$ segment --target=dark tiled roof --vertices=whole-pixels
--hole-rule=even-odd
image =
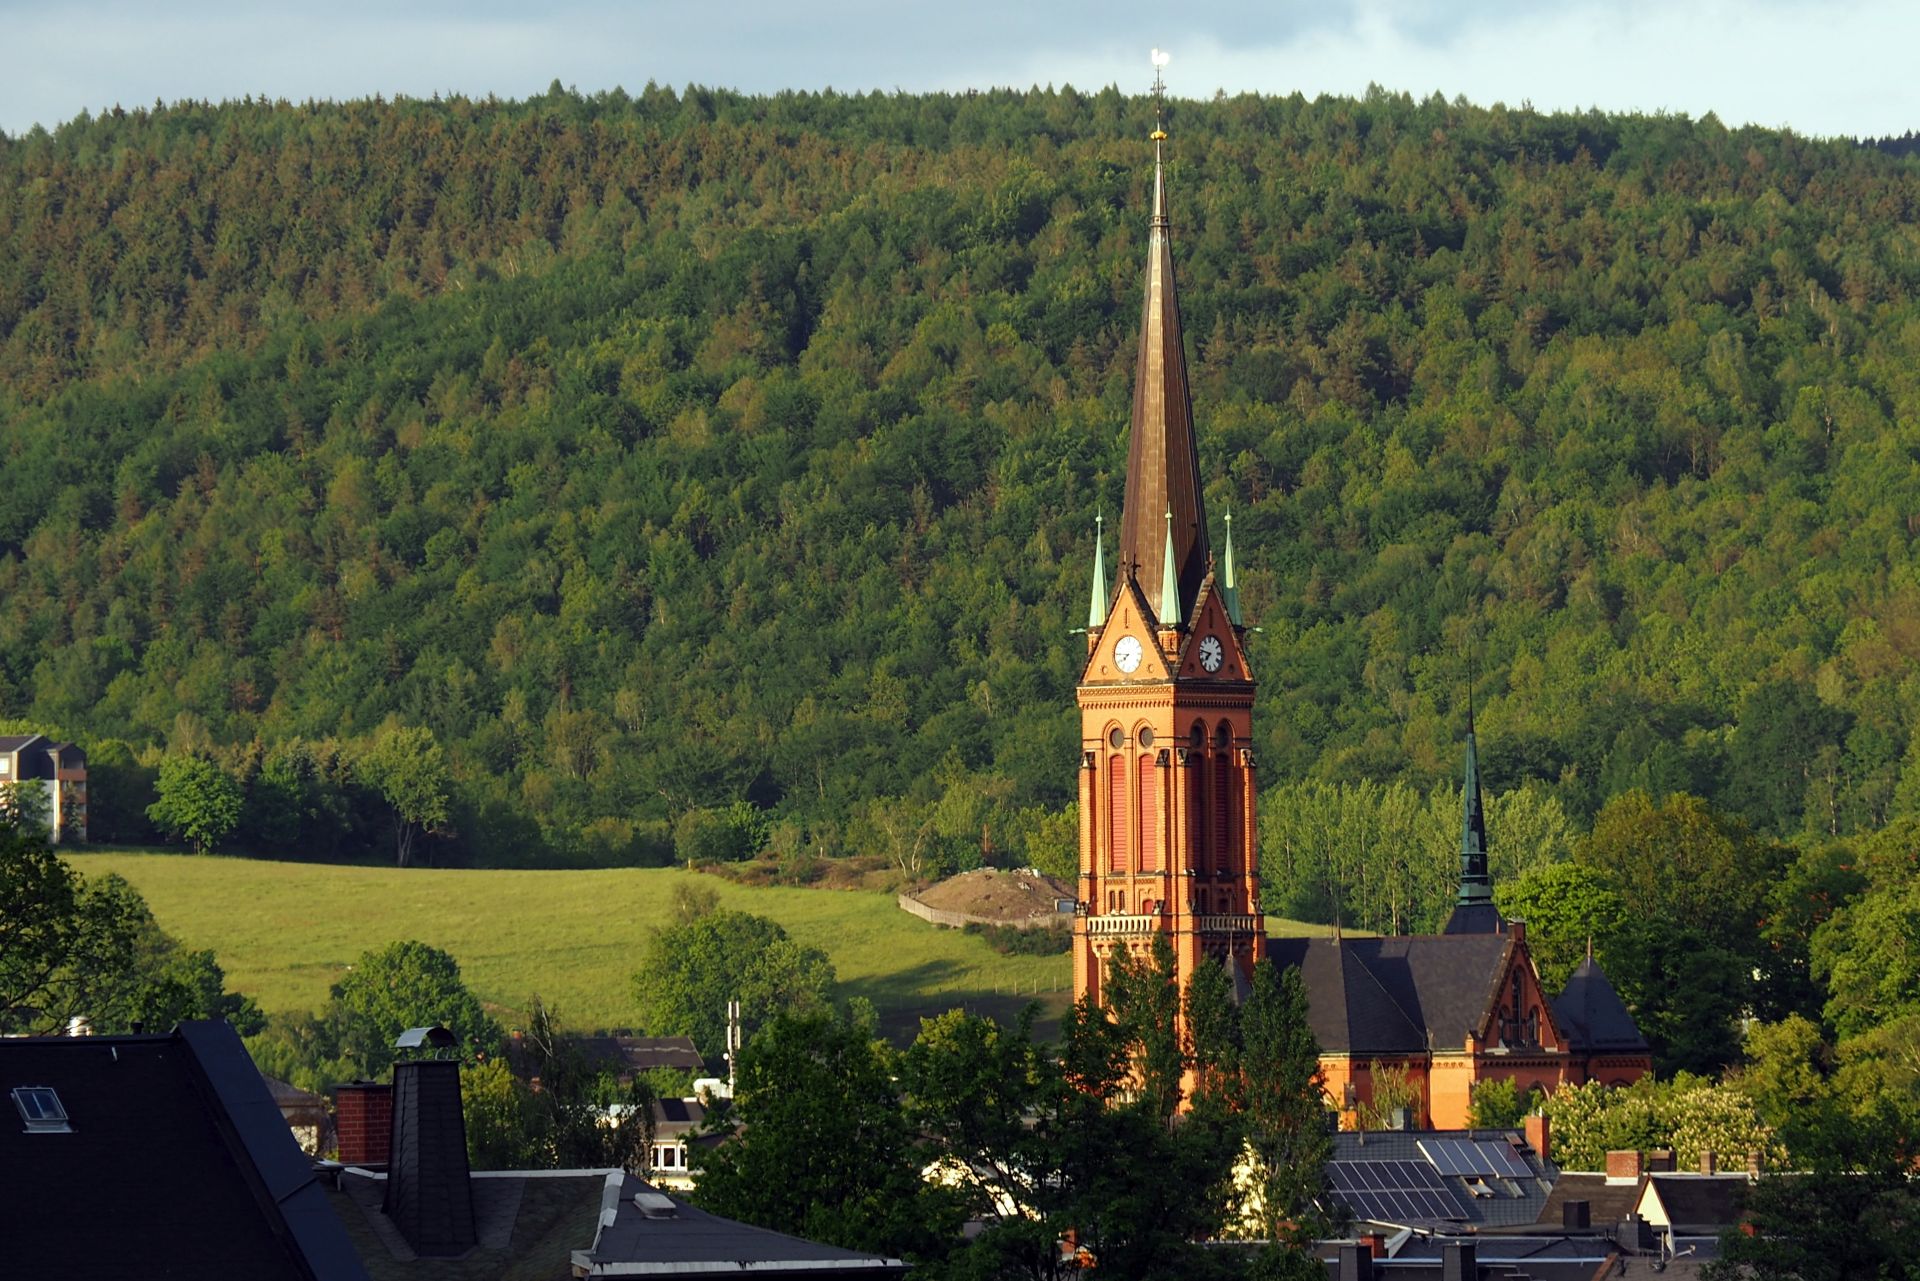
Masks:
[[[655,1100],[653,1107],[656,1138],[677,1138],[700,1126],[706,1118],[706,1107],[699,1099],[664,1098]]]
[[[1739,1223],[1750,1182],[1744,1175],[1651,1174],[1649,1181],[1670,1223],[1677,1227],[1720,1228]]]
[[[26,734],[24,735],[0,735],[0,753],[8,753],[13,752],[41,737],[37,734]]]
[[[638,1178],[614,1174],[605,1182],[600,1228],[590,1248],[573,1252],[575,1268],[605,1266],[605,1275],[672,1275],[696,1271],[736,1270],[765,1278],[806,1277],[824,1281],[839,1277],[878,1278],[904,1276],[907,1268],[899,1261],[855,1252],[747,1225],[709,1214],[678,1198],[670,1198],[672,1210],[666,1217],[648,1217],[634,1203],[635,1194],[658,1191]]]
[[[1557,1226],[1563,1222],[1563,1205],[1569,1201],[1586,1201],[1589,1207],[1589,1223],[1596,1229],[1617,1224],[1633,1214],[1640,1194],[1640,1182],[1609,1183],[1604,1173],[1561,1173],[1535,1222],[1548,1226]]]
[[[1480,903],[1456,905],[1441,932],[1447,935],[1476,934],[1505,934],[1508,924],[1491,902]]]
[[[1324,1053],[1420,1053],[1426,1048],[1424,1036],[1353,952],[1349,941],[1326,939],[1270,939],[1269,954],[1276,966],[1298,966],[1308,998],[1309,1025]]]
[[[570,1254],[595,1235],[606,1171],[529,1172],[488,1172],[471,1176],[478,1244],[457,1259],[419,1259],[382,1209],[386,1179],[361,1173],[343,1173],[330,1198],[374,1281],[562,1281],[571,1277]]]
[[[1551,1002],[1555,1020],[1568,1038],[1574,1052],[1613,1051],[1645,1051],[1648,1047],[1635,1022],[1600,966],[1590,955],[1577,967],[1560,996]]]
[[[1431,1047],[1443,1051],[1463,1048],[1469,1031],[1476,1030],[1492,1001],[1509,942],[1504,934],[1411,936],[1370,939],[1274,939],[1269,950],[1277,965],[1299,965],[1308,996],[1310,1024],[1324,1052],[1376,1054],[1417,1053]]]
[[[187,1022],[166,1036],[0,1039],[0,1093],[33,1084],[56,1089],[72,1124],[71,1134],[25,1133],[10,1117],[0,1121],[0,1233],[8,1276],[70,1276],[81,1262],[89,1274],[154,1278],[244,1277],[365,1281],[366,1276],[309,1165],[237,1035],[225,1022]]]

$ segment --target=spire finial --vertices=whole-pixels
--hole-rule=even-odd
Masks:
[[[1152,90],[1155,102],[1155,127],[1150,136],[1154,144],[1155,172],[1151,219],[1153,228],[1164,228],[1167,224],[1162,173],[1162,144],[1168,136],[1164,126],[1165,86],[1162,71],[1170,61],[1170,54],[1156,47],[1150,52],[1155,74]]]
[[[1163,567],[1159,621],[1162,627],[1176,627],[1183,621],[1177,572],[1175,566],[1175,561],[1172,526],[1173,517],[1170,507],[1166,512],[1166,542],[1163,557]]]
[[[1093,565],[1088,622],[1089,630],[1102,627],[1106,619],[1109,602],[1109,596],[1104,566],[1103,510],[1096,514],[1096,549]]]

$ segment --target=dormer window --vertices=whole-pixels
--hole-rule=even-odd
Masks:
[[[26,1125],[26,1132],[65,1133],[72,1132],[66,1112],[54,1088],[40,1086],[13,1088],[12,1098]]]

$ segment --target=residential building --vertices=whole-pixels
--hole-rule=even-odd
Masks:
[[[40,790],[45,799],[45,814],[54,844],[64,840],[87,841],[87,759],[84,750],[75,744],[51,740],[40,734],[0,735],[0,784],[23,785]]]

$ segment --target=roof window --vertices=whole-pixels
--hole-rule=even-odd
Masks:
[[[55,1090],[45,1086],[29,1086],[12,1089],[12,1098],[26,1125],[26,1132],[71,1133],[71,1128],[67,1114]]]

